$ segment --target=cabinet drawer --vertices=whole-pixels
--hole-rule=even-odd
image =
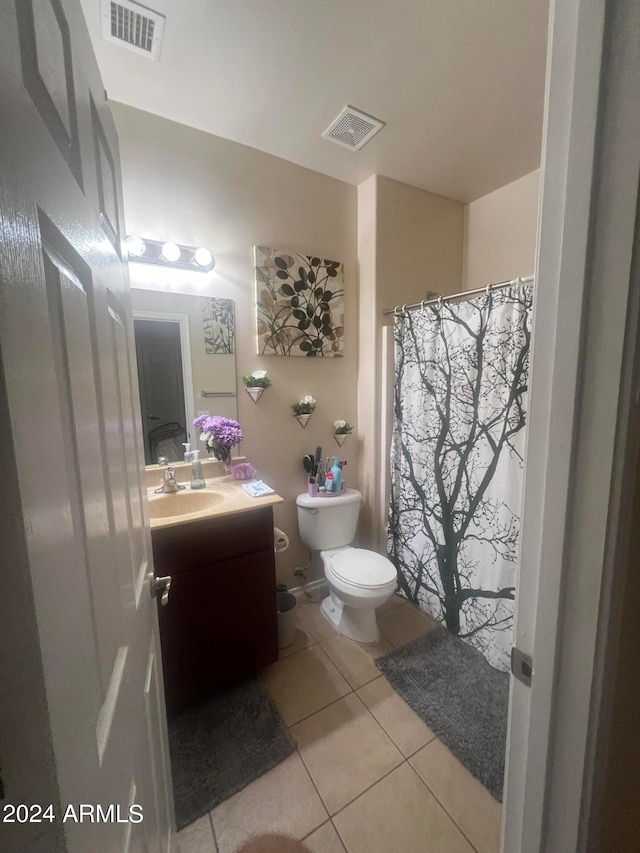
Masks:
[[[173,527],[152,530],[152,542],[156,575],[169,574],[202,566],[214,564],[252,553],[273,549],[273,515],[271,506],[239,514],[207,519]]]

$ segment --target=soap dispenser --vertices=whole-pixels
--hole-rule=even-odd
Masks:
[[[189,442],[181,443],[185,449],[184,454],[184,462],[188,462],[192,461],[192,456],[191,445]]]
[[[200,450],[194,450],[190,453],[192,464],[191,489],[200,489],[205,488],[206,484],[203,473],[202,464],[199,458]]]

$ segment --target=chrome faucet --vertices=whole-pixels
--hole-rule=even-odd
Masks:
[[[160,486],[153,492],[157,494],[162,493],[173,493],[186,488],[185,486],[176,482],[175,477],[175,469],[170,466],[165,469],[163,479]]]

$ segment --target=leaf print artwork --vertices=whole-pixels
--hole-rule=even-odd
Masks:
[[[203,299],[203,325],[205,348],[206,354],[233,354],[235,350],[235,324],[234,317],[235,305],[233,300],[216,297]]]
[[[258,354],[315,357],[342,357],[344,342],[344,297],[343,266],[341,262],[264,247],[255,246],[255,259]]]

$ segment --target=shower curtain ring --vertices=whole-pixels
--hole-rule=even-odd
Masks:
[[[486,288],[486,295],[489,296],[490,296],[492,284],[488,284]]]
[[[402,307],[401,312],[402,314],[406,313],[406,305],[405,303]]]
[[[443,302],[443,298],[444,297],[440,296],[438,298],[438,309],[441,310],[442,308]]]

